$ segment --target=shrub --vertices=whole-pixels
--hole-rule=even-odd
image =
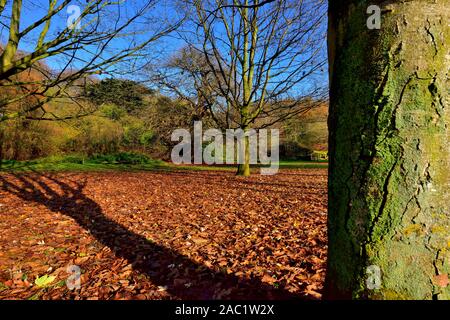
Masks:
[[[122,153],[109,154],[103,155],[105,154],[97,154],[90,157],[88,161],[92,163],[96,163],[119,164],[149,164],[152,160],[144,154],[135,153],[131,152],[120,152]]]
[[[116,105],[112,104],[108,104],[104,106],[103,106],[100,111],[104,116],[112,120],[119,120],[124,116],[126,115],[126,111],[122,108],[121,108]]]

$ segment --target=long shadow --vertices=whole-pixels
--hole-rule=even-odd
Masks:
[[[246,279],[216,271],[193,261],[187,257],[169,248],[150,242],[144,237],[129,230],[124,226],[116,222],[104,215],[100,206],[84,194],[85,181],[71,181],[72,186],[51,175],[37,174],[10,174],[8,179],[6,175],[0,176],[2,189],[26,201],[30,201],[44,205],[53,212],[57,212],[73,218],[81,227],[88,231],[102,244],[110,248],[116,256],[127,259],[132,265],[134,269],[147,275],[155,285],[167,287],[167,292],[179,298],[187,300],[209,300],[217,298],[217,292],[227,290],[228,294],[224,299],[300,299],[300,297],[280,288],[275,288],[256,279]],[[179,272],[174,273],[168,265],[175,265]],[[43,178],[50,180],[55,184],[56,188],[49,185]],[[189,287],[185,287],[186,282],[193,285]]]

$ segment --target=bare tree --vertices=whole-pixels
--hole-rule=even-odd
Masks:
[[[186,1],[186,10],[191,10],[191,27],[182,36],[189,45],[191,58],[196,50],[197,63],[177,63],[178,69],[187,73],[194,81],[195,88],[211,116],[221,128],[240,128],[247,132],[252,128],[262,128],[310,109],[312,105],[310,101],[323,97],[323,86],[314,82],[315,75],[321,72],[326,62],[323,49],[325,30],[323,25],[326,15],[324,2],[319,0],[295,0],[261,1],[256,0],[251,3],[247,0],[210,0],[200,1]],[[238,166],[238,175],[250,175],[249,140],[246,136],[244,164]],[[208,97],[215,98],[208,101]]]
[[[73,88],[85,84],[89,76],[106,73],[113,74],[122,72],[125,65],[127,74],[136,69],[142,51],[152,43],[176,29],[181,24],[182,19],[172,22],[157,20],[154,9],[158,0],[136,1],[114,1],[102,0],[78,1],[66,1],[49,0],[46,7],[30,1],[14,0],[0,0],[0,36],[7,32],[7,40],[0,55],[0,85],[2,89],[14,88],[15,95],[4,95],[0,101],[0,122],[21,116],[30,119],[51,120],[60,119],[45,106],[56,97],[65,97],[80,105],[80,111],[75,115],[67,115],[68,118],[85,114],[87,110],[74,98],[81,92]],[[27,21],[31,17],[30,11],[40,12],[41,16],[34,21],[28,21],[27,25],[22,26],[24,15]],[[40,76],[30,79],[23,73],[31,70]],[[59,66],[57,70],[44,66],[48,60]],[[17,105],[26,100],[26,104]]]
[[[217,90],[217,84],[215,84],[215,79],[210,70],[210,68],[202,53],[188,46],[182,48],[166,60],[154,66],[148,67],[150,82],[159,86],[161,90],[169,95],[173,95],[178,99],[186,103],[190,110],[192,121],[204,120],[210,111],[214,108],[221,108],[217,101],[218,97]],[[221,122],[217,118],[215,122]],[[217,114],[212,113],[213,117]]]

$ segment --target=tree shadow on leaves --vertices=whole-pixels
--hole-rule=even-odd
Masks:
[[[102,209],[98,204],[83,193],[86,181],[75,181],[65,182],[53,175],[40,174],[20,174],[0,176],[3,190],[8,192],[26,201],[42,204],[55,213],[60,213],[72,218],[102,244],[112,250],[117,257],[127,259],[132,265],[135,270],[148,276],[154,285],[166,287],[169,294],[184,300],[240,299],[253,299],[257,300],[274,299],[299,299],[304,298],[289,292],[281,288],[276,288],[257,279],[246,279],[214,270],[196,262],[181,254],[169,248],[153,243],[144,237],[129,230],[124,226],[104,215]],[[177,272],[173,272],[173,268],[177,268]]]

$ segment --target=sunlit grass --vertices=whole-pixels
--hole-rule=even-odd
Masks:
[[[126,157],[119,158],[115,155],[98,156],[91,158],[86,158],[77,155],[69,156],[56,156],[30,161],[22,161],[4,160],[1,162],[0,171],[6,172],[35,171],[115,171],[143,171],[166,170],[220,171],[236,171],[235,165],[177,165],[160,160],[155,160],[147,158],[137,158],[132,153],[131,160]],[[302,169],[327,168],[329,163],[325,162],[301,161],[296,160],[292,161],[279,161],[279,169]],[[263,165],[253,165],[252,168],[257,169]]]

